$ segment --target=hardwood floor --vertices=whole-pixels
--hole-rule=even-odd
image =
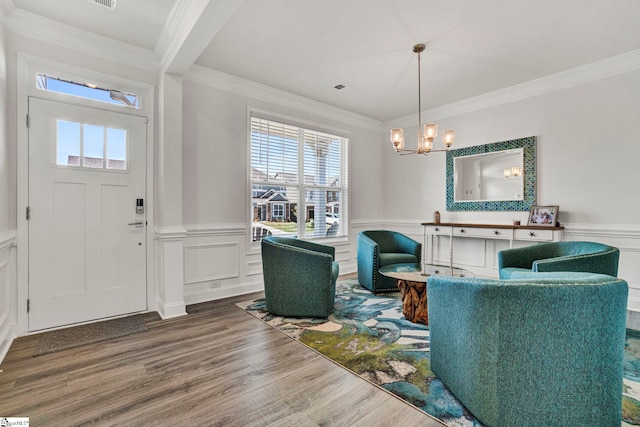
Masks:
[[[170,426],[180,425],[199,426],[390,426],[439,426],[443,424],[328,360],[236,307],[234,303],[252,299],[260,293],[188,306],[188,316],[162,321],[155,312],[146,314],[147,331],[129,336],[36,357],[32,357],[38,345],[40,334],[16,339],[0,368],[0,417],[29,417],[31,425]]]

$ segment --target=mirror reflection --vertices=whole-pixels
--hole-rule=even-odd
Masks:
[[[454,157],[454,202],[485,201],[518,201],[524,199],[524,148],[513,149],[465,156]]]

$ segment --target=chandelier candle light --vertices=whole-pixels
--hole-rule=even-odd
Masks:
[[[413,48],[413,52],[417,53],[418,57],[418,144],[417,149],[413,150],[404,149],[404,137],[402,128],[395,128],[391,130],[391,141],[394,147],[395,151],[401,155],[410,154],[421,154],[426,155],[432,152],[436,152],[447,151],[454,142],[455,134],[455,130],[446,130],[443,134],[442,141],[446,149],[441,150],[433,150],[433,142],[437,135],[437,124],[431,123],[425,124],[421,133],[422,122],[421,117],[421,92],[420,53],[425,50],[425,44],[416,44]]]

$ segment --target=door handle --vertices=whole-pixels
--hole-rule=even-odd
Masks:
[[[142,220],[137,220],[137,221],[130,223],[127,224],[130,225],[135,225],[137,227],[144,227],[144,221]]]

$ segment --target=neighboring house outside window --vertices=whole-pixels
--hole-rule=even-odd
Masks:
[[[250,136],[251,158],[250,173],[253,240],[258,241],[266,235],[272,234],[296,236],[309,239],[347,234],[345,213],[348,199],[347,172],[348,138],[284,123],[278,122],[252,115]]]

